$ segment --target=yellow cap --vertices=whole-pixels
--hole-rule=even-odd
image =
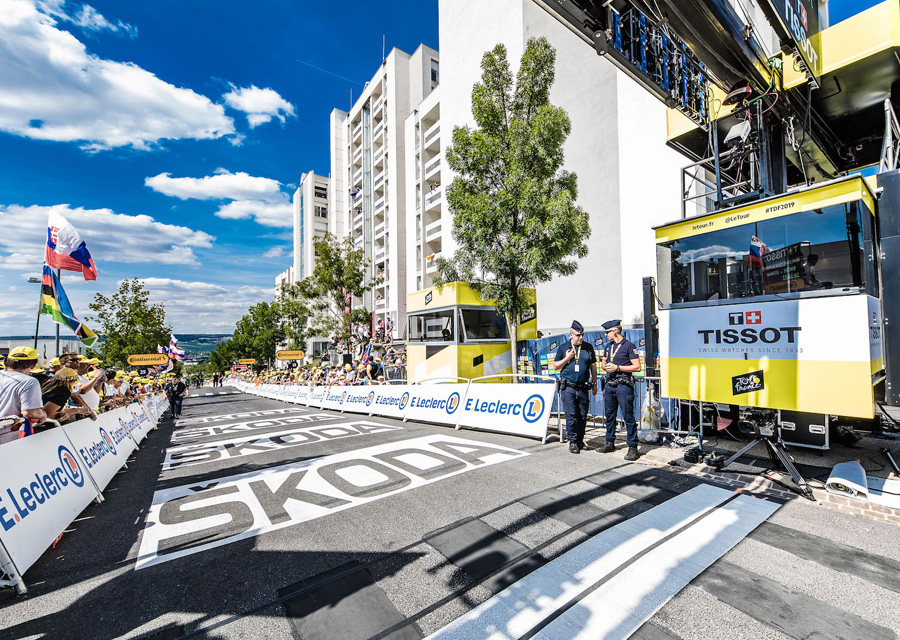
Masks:
[[[88,362],[91,364],[100,364],[101,362],[99,358],[91,358]]]
[[[11,350],[8,356],[9,358],[17,360],[37,360],[38,356],[36,349],[26,346],[18,346]]]
[[[44,373],[45,371],[45,369],[36,366],[30,370],[30,373]]]
[[[49,364],[51,366],[60,366],[61,364],[59,358],[55,358],[51,360]]]
[[[79,355],[78,358],[78,362],[81,363],[88,363],[89,361],[89,359],[84,355]]]
[[[78,380],[78,375],[75,370],[65,367],[56,372],[55,377],[59,379],[64,380],[71,388]]]

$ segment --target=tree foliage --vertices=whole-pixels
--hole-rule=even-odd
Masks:
[[[88,318],[99,323],[102,340],[98,349],[94,350],[105,364],[124,368],[128,356],[133,354],[156,353],[156,345],[167,345],[172,331],[171,327],[165,324],[165,311],[163,303],[149,304],[149,292],[138,279],[134,279],[121,281],[117,292],[108,297],[100,293],[95,294],[94,300],[89,306],[94,315]]]
[[[525,290],[558,275],[570,275],[578,269],[576,259],[587,255],[586,241],[590,233],[588,215],[576,204],[577,176],[563,169],[563,145],[572,128],[566,111],[550,104],[549,95],[554,79],[555,51],[545,38],[531,38],[526,45],[516,77],[512,75],[505,48],[501,43],[482,57],[482,78],[472,89],[472,108],[477,128],[455,127],[445,158],[457,175],[447,191],[447,202],[453,218],[452,233],[459,248],[451,258],[439,257],[437,285],[464,280],[486,300],[495,299],[498,311],[506,316],[513,328],[513,351],[515,355],[518,319],[534,301]]]
[[[350,309],[350,296],[359,297],[382,282],[381,276],[370,277],[368,273],[369,261],[365,259],[363,250],[355,248],[352,238],[348,236],[341,242],[327,232],[324,237],[314,239],[314,245],[317,257],[313,273],[297,285],[297,296],[307,302],[309,311],[309,334],[342,338],[347,345],[353,324],[368,324],[371,319],[370,313],[365,307]]]

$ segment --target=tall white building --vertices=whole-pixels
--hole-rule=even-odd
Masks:
[[[578,202],[589,214],[592,233],[588,241],[589,255],[581,260],[576,274],[538,286],[538,326],[545,332],[567,330],[574,318],[588,327],[597,327],[607,319],[622,318],[627,324],[642,312],[642,277],[655,274],[655,240],[651,227],[680,217],[680,168],[687,163],[683,156],[665,146],[667,132],[664,106],[583,42],[532,0],[492,0],[488,2],[440,0],[441,87],[439,111],[426,103],[418,109],[426,123],[440,121],[440,153],[423,149],[421,166],[428,191],[436,180],[423,159],[440,160],[439,196],[423,218],[421,231],[426,234],[422,257],[437,249],[449,256],[454,248],[443,193],[453,178],[443,159],[454,126],[475,125],[471,110],[471,86],[480,79],[482,54],[503,42],[514,74],[529,37],[546,37],[556,50],[556,76],[549,100],[567,111],[573,128],[565,144],[565,168],[578,174]],[[423,285],[428,285],[428,263],[423,265]],[[440,228],[440,240],[429,240]],[[427,195],[420,204],[427,208]]]
[[[382,283],[353,303],[364,305],[375,314],[375,324],[391,319],[398,328],[404,323],[407,287],[407,196],[406,129],[404,125],[408,115],[431,93],[438,83],[438,52],[422,44],[412,55],[393,48],[348,113],[336,109],[331,113],[332,175],[336,196],[331,200],[342,209],[338,213],[343,219],[343,233],[349,233],[370,263],[371,275],[381,275]]]
[[[293,240],[294,252],[293,277],[295,282],[301,281],[312,274],[316,257],[314,243],[315,239],[324,237],[327,232],[339,236],[338,226],[335,222],[336,217],[329,209],[330,180],[311,171],[302,174],[300,184],[293,196]]]

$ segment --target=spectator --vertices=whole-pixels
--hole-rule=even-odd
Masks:
[[[78,378],[78,383],[76,390],[92,413],[98,411],[100,404],[100,396],[97,389],[102,389],[103,380],[102,376],[95,376],[92,381],[87,375],[91,366],[90,360],[83,355],[78,357],[77,363],[75,368]]]
[[[5,369],[0,372],[0,417],[12,416],[23,417],[34,423],[43,422],[47,417],[41,401],[40,383],[27,373],[36,365],[38,356],[35,349],[25,346],[20,346],[12,349],[5,362]],[[11,441],[19,437],[13,425],[0,430],[0,443]]]
[[[170,404],[171,417],[174,418],[180,417],[182,408],[183,399],[187,392],[187,388],[183,381],[182,382],[176,374],[172,379],[165,387],[166,394]]]
[[[54,376],[46,379],[41,385],[42,403],[49,419],[65,422],[73,415],[90,415],[94,413],[86,405],[69,407],[68,402],[74,395],[74,389],[78,381],[78,376],[75,370],[68,368],[61,368]],[[96,414],[91,417],[96,421]]]
[[[62,367],[60,362],[60,358],[55,358],[49,362],[49,373],[56,374]]]

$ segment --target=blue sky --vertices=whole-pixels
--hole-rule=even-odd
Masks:
[[[77,313],[88,315],[87,305],[96,292],[111,293],[123,277],[144,278],[154,301],[164,302],[176,333],[229,332],[249,305],[272,296],[274,278],[291,261],[290,197],[303,171],[329,172],[328,117],[334,106],[347,109],[381,61],[382,41],[411,53],[421,42],[438,48],[437,0],[350,1],[339,3],[274,0],[200,2],[93,0],[88,4],[67,0],[0,0],[0,230],[0,335],[31,333],[38,292],[26,279],[40,273],[48,208],[55,207],[80,230],[102,274],[91,284],[65,273],[62,280]],[[832,23],[873,4],[876,0],[831,0]]]
[[[92,284],[64,272],[63,283],[76,311],[84,317],[95,292],[111,293],[123,277],[145,278],[154,301],[163,301],[176,332],[229,332],[250,303],[271,298],[274,277],[291,263],[290,196],[304,171],[329,172],[328,117],[334,106],[346,109],[381,62],[382,43],[411,52],[422,42],[437,47],[437,1],[344,2],[338,12],[333,4],[275,0],[198,2],[98,0],[85,4],[63,0],[0,0],[0,93],[12,99],[0,99],[0,229],[0,335],[32,333],[38,290],[26,278],[40,273],[48,207],[56,207],[80,230],[102,275]]]

